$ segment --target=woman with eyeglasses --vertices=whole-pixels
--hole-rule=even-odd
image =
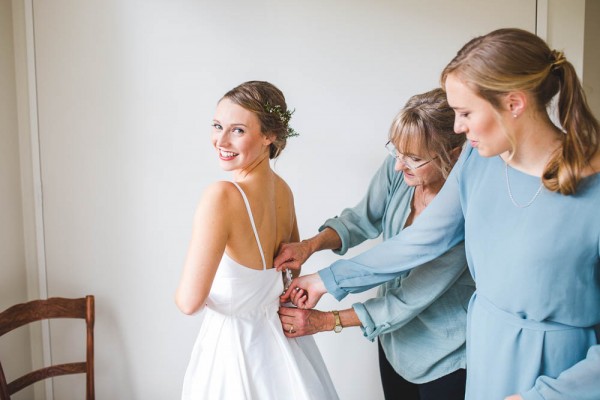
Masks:
[[[385,399],[464,400],[465,378],[465,347],[466,307],[475,287],[467,269],[464,246],[460,243],[446,255],[381,286],[377,297],[354,305],[350,309],[328,312],[280,307],[280,318],[287,337],[296,337],[326,331],[340,332],[342,328],[360,326],[366,338],[372,341],[378,337],[380,371]],[[296,243],[283,244],[274,262],[277,269],[298,269],[314,252],[329,249],[342,256],[350,248],[383,234],[384,241],[412,224],[432,201],[440,190],[460,153],[465,137],[453,133],[454,112],[448,105],[444,92],[440,88],[412,97],[395,118],[390,129],[390,140],[385,146],[392,156],[387,158],[372,179],[366,195],[357,206],[345,209],[338,217],[328,219],[319,229],[320,233],[309,239]]]

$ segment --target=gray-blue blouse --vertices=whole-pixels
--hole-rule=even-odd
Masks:
[[[466,311],[469,300],[474,290],[474,283],[467,268],[463,242],[450,252],[421,267],[387,282],[379,288],[378,296],[363,303],[355,303],[353,307],[361,322],[364,336],[372,341],[378,336],[387,358],[398,374],[414,383],[430,382],[466,366],[465,338],[466,334]],[[395,159],[388,157],[373,177],[365,196],[355,207],[344,209],[339,216],[328,220],[318,229],[333,228],[342,240],[342,246],[334,252],[343,255],[350,248],[382,234],[385,241],[401,231],[409,215],[414,189],[405,183],[403,174],[394,170]]]

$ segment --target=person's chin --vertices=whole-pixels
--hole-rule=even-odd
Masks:
[[[220,160],[219,164],[220,164],[221,169],[226,172],[230,172],[236,169],[235,164],[230,161],[228,161]]]
[[[404,178],[405,183],[409,186],[413,187],[418,185],[419,183],[419,179],[414,175],[409,175],[405,173]]]
[[[500,153],[492,151],[491,149],[484,146],[479,146],[478,145],[477,150],[480,156],[488,158],[491,157],[498,155]]]

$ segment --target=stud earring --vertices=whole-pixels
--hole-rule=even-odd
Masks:
[[[511,115],[515,118],[517,118],[517,114],[513,114]]]

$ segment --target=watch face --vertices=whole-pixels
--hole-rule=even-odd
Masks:
[[[336,325],[334,328],[334,332],[337,333],[338,333],[342,331],[342,326],[340,325]]]

